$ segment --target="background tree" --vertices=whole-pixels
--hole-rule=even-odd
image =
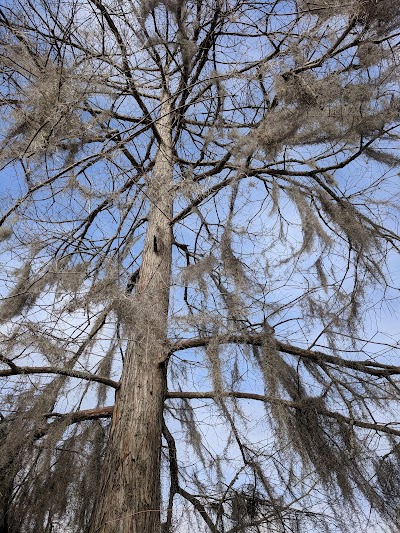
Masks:
[[[400,2],[391,0],[309,1],[191,0],[87,0],[71,1],[2,1],[0,44],[2,87],[2,237],[1,378],[0,531],[182,532],[325,531],[397,530],[399,515],[398,375],[395,338],[379,333],[379,318],[395,312],[399,190],[394,149],[398,140],[398,55]]]

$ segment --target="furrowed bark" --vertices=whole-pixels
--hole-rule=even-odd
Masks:
[[[162,141],[159,145],[154,170],[148,190],[148,195],[151,202],[148,219],[148,224],[139,278],[133,300],[130,338],[125,358],[120,387],[117,393],[108,446],[104,463],[100,492],[92,520],[90,533],[160,533],[160,461],[163,417],[163,407],[166,391],[166,360],[168,353],[166,343],[171,267],[172,241],[171,225],[173,197],[171,192],[173,164],[172,160],[170,104],[164,95],[161,106],[161,116],[157,125],[159,135]]]

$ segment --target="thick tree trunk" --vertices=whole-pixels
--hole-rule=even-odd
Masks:
[[[161,115],[157,127],[162,141],[159,145],[153,175],[149,179],[147,193],[151,201],[145,242],[139,279],[136,285],[136,293],[132,300],[133,307],[131,319],[132,325],[120,386],[116,396],[115,407],[102,476],[101,489],[94,513],[90,531],[100,533],[160,533],[160,465],[163,407],[166,389],[166,363],[161,363],[166,356],[166,341],[171,269],[172,237],[170,221],[172,214],[172,177],[171,120],[168,100],[164,96],[161,107]]]

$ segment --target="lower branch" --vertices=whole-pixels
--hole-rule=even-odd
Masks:
[[[166,397],[170,399],[176,398],[195,399],[217,399],[221,397],[228,397],[260,401],[268,403],[274,403],[283,405],[289,408],[302,409],[306,406],[307,399],[302,402],[296,402],[267,396],[259,394],[243,392],[227,392],[215,394],[213,391],[206,392],[168,392]],[[347,424],[356,426],[362,428],[371,429],[385,433],[400,436],[400,430],[390,427],[391,423],[381,424],[383,423],[371,423],[353,419],[344,415],[330,411],[319,406],[317,410],[319,414]]]
[[[179,485],[178,476],[178,467],[176,447],[175,441],[166,424],[164,419],[163,422],[163,435],[167,443],[169,455],[170,483],[169,497],[168,501],[167,518],[166,522],[163,524],[162,533],[170,533],[172,523],[173,503],[174,497],[178,490]]]
[[[213,533],[218,533],[218,530],[212,521],[201,502],[194,496],[179,486],[177,454],[175,441],[164,421],[163,424],[163,434],[167,442],[169,453],[171,486],[170,491],[167,520],[163,532],[167,533],[170,531],[172,516],[172,512],[173,498],[175,494],[179,494],[193,505]]]
[[[5,377],[19,375],[48,374],[53,374],[71,377],[99,383],[110,386],[116,389],[119,387],[119,383],[111,379],[99,376],[88,372],[69,369],[65,369],[54,367],[42,367],[18,366],[8,360],[6,361],[0,358],[0,361],[10,366],[10,368],[6,370],[0,370],[0,377]]]
[[[305,403],[286,400],[253,393],[241,392],[230,392],[218,393],[218,395],[211,391],[201,392],[182,392],[166,392],[166,399],[208,399],[217,400],[222,397],[229,398],[229,397],[241,399],[252,400],[280,404],[289,408],[300,409],[305,408]],[[379,431],[388,434],[400,436],[400,431],[389,426],[394,423],[373,423],[356,420],[339,413],[330,411],[319,406],[317,410],[319,414],[353,426]],[[107,406],[100,408],[84,410],[66,414],[58,413],[47,413],[46,418],[56,417],[58,422],[61,418],[63,421],[68,420],[69,424],[79,423],[83,421],[104,418],[111,418],[113,412],[114,406]],[[168,443],[167,435],[164,432],[164,435]]]
[[[179,494],[193,505],[193,506],[199,513],[210,529],[211,533],[219,533],[218,528],[214,524],[206,511],[204,507],[198,499],[194,496],[182,488],[178,486],[178,494]]]

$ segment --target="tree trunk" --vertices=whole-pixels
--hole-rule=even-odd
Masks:
[[[129,320],[132,324],[123,369],[120,388],[117,392],[114,411],[102,476],[100,493],[92,519],[91,533],[160,533],[160,465],[163,407],[166,389],[166,362],[167,348],[166,341],[171,269],[172,243],[171,221],[173,200],[171,130],[170,104],[164,95],[161,105],[161,115],[157,127],[162,142],[158,146],[154,170],[147,187],[147,194],[151,202],[139,280],[136,285],[136,293],[132,300],[132,311]]]
[[[12,494],[12,476],[2,475],[4,473],[1,471],[0,476],[0,533],[9,533],[10,529],[9,528],[8,520],[9,510],[9,504]]]

